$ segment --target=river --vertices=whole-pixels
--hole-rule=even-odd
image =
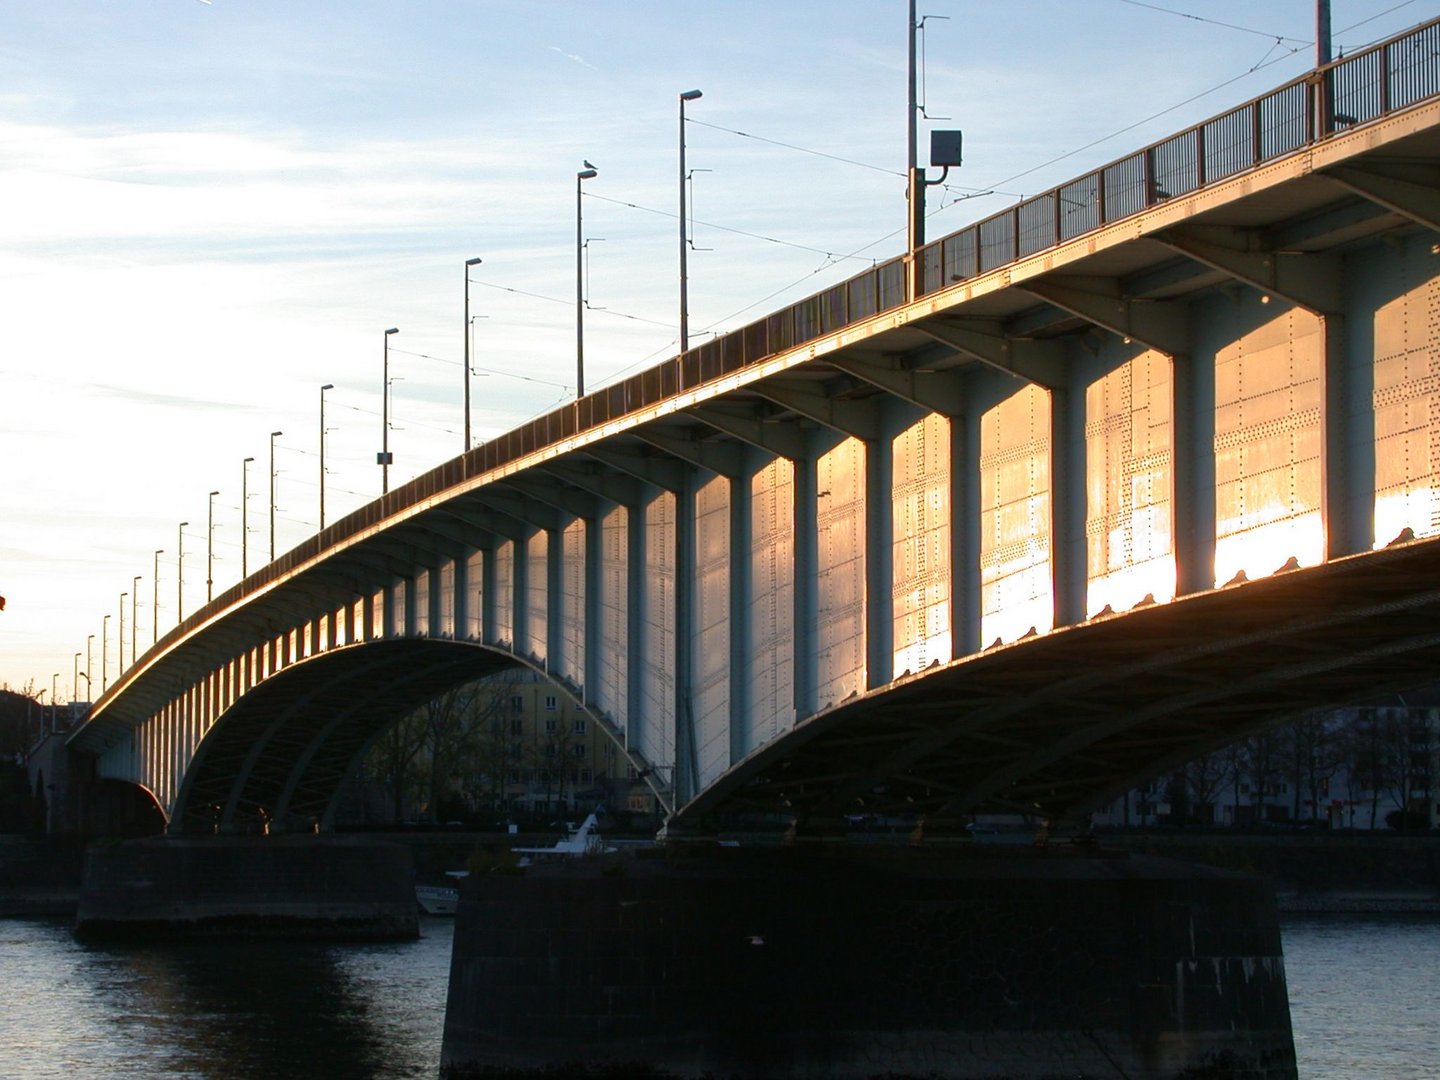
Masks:
[[[155,947],[91,947],[75,942],[65,921],[0,920],[0,1079],[135,1080],[160,1077],[200,1080],[432,1080],[437,1075],[453,922],[426,918],[418,943],[357,946],[281,943],[201,943]],[[1282,927],[1301,1080],[1432,1080],[1440,1075],[1440,1025],[1435,1024],[1436,975],[1440,972],[1440,919],[1334,916],[1285,918]]]

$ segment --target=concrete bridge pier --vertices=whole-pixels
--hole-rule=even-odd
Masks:
[[[93,845],[88,849],[77,913],[76,933],[87,940],[249,935],[360,940],[407,940],[419,936],[413,861],[408,848],[357,837],[298,835],[266,837],[155,837],[110,845]]]
[[[1273,894],[1259,879],[1167,861],[1082,849],[838,850],[826,846],[779,849],[683,849],[646,858],[606,858],[531,868],[525,876],[488,876],[467,881],[457,920],[441,1069],[446,1077],[593,1076],[795,1078],[1094,1078],[1278,1080],[1297,1076]]]

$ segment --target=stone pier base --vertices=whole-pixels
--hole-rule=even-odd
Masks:
[[[1258,879],[1157,859],[1095,852],[980,848],[956,852],[723,849],[702,855],[596,859],[530,869],[525,876],[472,877],[461,892],[441,1064],[450,1077],[600,1076],[794,1078],[916,1077],[1025,1080],[1128,1077],[1132,1080],[1294,1080],[1296,1073],[1283,962],[1272,892]]]
[[[402,847],[358,838],[308,836],[157,838],[93,847],[88,850],[77,915],[76,933],[88,939],[247,934],[357,940],[407,939],[419,936],[411,852]]]

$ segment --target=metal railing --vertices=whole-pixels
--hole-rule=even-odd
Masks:
[[[1440,96],[1440,21],[1440,17],[1370,48],[1313,71],[1255,99],[920,248],[923,295],[994,270],[1206,186],[1283,157],[1329,137]],[[777,312],[541,416],[423,474],[330,525],[195,612],[150,651],[164,650],[170,641],[259,588],[290,574],[334,545],[467,480],[777,354],[904,304],[906,261],[902,255]]]

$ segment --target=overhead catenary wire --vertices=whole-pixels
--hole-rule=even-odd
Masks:
[[[1290,37],[1250,27],[1243,26],[1140,0],[1118,0],[1118,2],[1132,6],[1156,11],[1199,22],[1279,41],[1293,41],[1300,47],[1311,45],[1313,41]]]

